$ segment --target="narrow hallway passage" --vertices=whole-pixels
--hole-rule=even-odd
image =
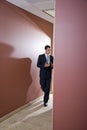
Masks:
[[[13,115],[7,119],[0,123],[0,130],[52,130],[52,117],[53,101],[53,96],[51,93],[50,96],[49,102],[47,107],[45,107],[43,106],[43,102],[42,97],[41,97],[30,105],[29,105],[22,110]]]

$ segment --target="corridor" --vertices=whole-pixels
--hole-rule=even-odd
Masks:
[[[42,97],[41,97],[30,105],[26,106],[25,108],[11,116],[7,119],[1,122],[0,125],[0,130],[52,130],[52,114],[53,100],[53,96],[51,93],[50,96],[49,102],[47,107],[45,107],[43,106],[43,102]]]

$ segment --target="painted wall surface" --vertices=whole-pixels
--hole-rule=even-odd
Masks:
[[[42,95],[43,94],[40,87],[39,80],[39,70],[36,65],[38,55],[44,51],[44,46],[47,44],[51,45],[52,37],[53,33],[52,35],[53,26],[52,24],[29,13],[15,6],[10,4],[4,0],[0,0],[0,117],[16,109],[34,99]]]
[[[87,1],[85,0],[56,0],[56,11],[55,30],[55,51],[54,49],[55,55],[54,74],[54,92],[53,119],[53,130],[86,130],[87,128],[87,101],[86,103],[87,95]]]

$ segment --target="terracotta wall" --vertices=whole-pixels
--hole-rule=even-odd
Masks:
[[[53,124],[53,130],[86,130],[87,128],[87,101],[86,103],[87,95],[87,35],[87,1],[85,0],[56,0],[56,12],[55,31],[56,34],[55,39],[55,56],[54,75],[54,95]]]
[[[30,101],[42,95],[42,92],[40,88],[39,81],[39,70],[36,66],[37,58],[40,53],[43,53],[45,44],[49,44],[49,46],[52,42],[52,38],[53,34],[52,33],[53,29],[53,25],[50,23],[31,14],[30,14],[23,10],[3,0],[0,0],[0,117],[16,109]]]

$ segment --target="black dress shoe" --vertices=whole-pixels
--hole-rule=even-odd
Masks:
[[[46,103],[44,103],[44,106],[47,107],[49,105]]]

